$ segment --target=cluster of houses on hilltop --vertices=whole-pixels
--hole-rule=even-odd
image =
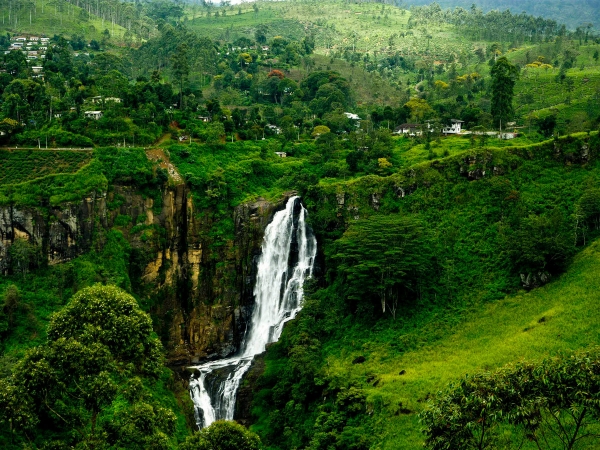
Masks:
[[[11,38],[11,46],[3,53],[8,54],[12,51],[21,51],[29,61],[35,61],[45,59],[47,50],[50,46],[50,38],[45,37],[29,36],[28,37],[22,36],[15,36]]]

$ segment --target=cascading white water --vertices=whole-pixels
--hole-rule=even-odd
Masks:
[[[242,378],[249,368],[254,356],[265,351],[266,345],[279,339],[285,323],[294,318],[301,308],[304,281],[312,275],[317,246],[315,238],[306,224],[307,211],[301,204],[298,196],[289,198],[285,209],[276,213],[271,223],[267,226],[257,267],[257,276],[254,290],[255,304],[250,323],[238,354],[235,356],[194,367],[200,374],[190,379],[190,394],[195,406],[195,415],[197,424],[201,429],[220,419],[233,420],[237,390]]]

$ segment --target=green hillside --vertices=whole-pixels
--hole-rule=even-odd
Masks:
[[[62,34],[71,37],[75,35],[85,37],[88,41],[93,39],[100,42],[103,30],[108,29],[112,37],[121,40],[126,30],[118,24],[114,25],[110,20],[104,20],[74,4],[66,2],[60,3],[42,0],[31,4],[30,7],[23,6],[15,8],[17,13],[12,8],[11,21],[8,20],[8,2],[4,2],[3,10],[4,18],[0,26],[0,31],[14,35],[25,34],[49,37]]]
[[[494,0],[439,0],[438,3],[445,8],[461,7],[466,9],[471,8],[473,4],[481,8],[485,11],[496,10],[502,11],[508,9],[514,12],[518,13],[522,11],[533,16],[540,16],[550,18],[565,24],[574,30],[577,27],[586,27],[589,23],[597,28],[599,23],[599,3],[595,0],[573,1],[557,1],[553,0],[539,1]],[[404,5],[422,5],[432,3],[426,0],[403,0]]]
[[[598,302],[600,257],[600,36],[592,27],[574,28],[576,12],[556,16],[555,2],[518,4],[529,12],[547,9],[544,19],[513,11],[470,8],[443,9],[446,3],[415,6],[341,0],[215,4],[208,2],[0,2],[3,15],[0,40],[0,444],[6,449],[139,448],[198,450],[228,441],[237,450],[421,449],[425,442],[423,411],[435,411],[447,386],[471,387],[470,380],[486,380],[484,395],[494,391],[495,370],[509,364],[542,360],[600,346]],[[313,277],[305,283],[303,308],[242,379],[234,417],[244,426],[219,422],[196,433],[201,412],[193,406],[188,389],[204,382],[194,366],[241,353],[256,306],[254,286],[266,226],[294,195],[299,195],[318,243]],[[498,424],[480,448],[575,448],[552,438],[542,443],[539,423],[580,413],[600,417],[600,388],[556,400],[538,390],[534,399],[515,384],[512,409],[492,410]],[[461,431],[475,439],[490,410],[459,399],[451,419],[472,417]],[[220,393],[216,379],[230,374],[221,367],[208,376],[204,389]],[[597,448],[596,423],[580,428],[591,436],[580,448]],[[471,444],[442,441],[425,448],[461,450]],[[555,394],[569,388],[547,363]],[[594,387],[599,377],[591,368],[583,384]],[[584,2],[577,10],[587,15],[593,5]]]
[[[507,363],[540,360],[551,355],[566,354],[572,351],[597,345],[600,341],[599,329],[597,273],[600,269],[600,245],[596,242],[577,257],[565,275],[549,285],[528,293],[522,292],[491,304],[474,308],[466,312],[458,323],[449,325],[447,319],[435,318],[419,332],[426,334],[441,328],[443,332],[437,331],[436,342],[424,344],[422,348],[399,355],[390,350],[390,343],[379,343],[376,338],[365,342],[361,348],[360,341],[352,348],[329,348],[327,359],[333,376],[348,378],[364,385],[368,403],[385,405],[385,411],[374,426],[382,432],[383,442],[380,448],[419,448],[422,444],[421,426],[415,413],[427,406],[427,399],[451,382],[469,374],[484,370],[491,371]],[[351,364],[353,357],[367,353],[367,361],[361,366]],[[380,380],[376,387],[365,383],[365,373]]]

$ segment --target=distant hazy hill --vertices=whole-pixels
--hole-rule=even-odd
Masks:
[[[496,9],[510,9],[512,12],[517,13],[524,11],[529,14],[536,16],[541,16],[554,19],[558,22],[566,24],[570,28],[574,29],[578,26],[593,23],[596,29],[600,29],[600,0],[438,0],[438,3],[444,8],[459,6],[465,8],[470,8],[473,3],[485,11]],[[404,0],[404,5],[423,5],[432,3],[434,0]]]

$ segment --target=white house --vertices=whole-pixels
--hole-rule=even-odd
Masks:
[[[207,116],[197,116],[197,119],[201,121],[206,123],[211,121],[211,118]]]
[[[85,111],[84,114],[86,118],[90,118],[96,120],[100,119],[103,115],[102,111]]]
[[[33,73],[38,74],[43,72],[43,67],[41,66],[32,66],[31,68],[33,72]]]
[[[442,129],[442,133],[447,135],[448,134],[459,134],[461,133],[462,125],[463,121],[455,119],[451,119],[451,124],[450,126],[446,126]]]
[[[39,41],[39,37],[34,36],[30,36],[32,37],[29,37],[29,41]]]
[[[360,122],[362,119],[356,114],[348,112],[344,112],[344,115],[350,120],[354,121],[355,126],[358,127],[360,126]]]
[[[394,134],[401,134],[411,136],[418,136],[422,135],[422,126],[424,125],[419,124],[409,123],[405,123],[395,128]]]
[[[43,43],[47,43],[51,40],[48,38],[43,37],[39,39],[41,40],[40,41]]]
[[[281,129],[275,125],[270,124],[265,127],[275,134],[279,135],[281,133]]]
[[[107,102],[121,103],[122,101],[122,99],[121,98],[113,97],[106,97],[105,100]]]
[[[285,152],[274,152],[275,154],[281,158],[285,158],[287,157],[287,153]]]

